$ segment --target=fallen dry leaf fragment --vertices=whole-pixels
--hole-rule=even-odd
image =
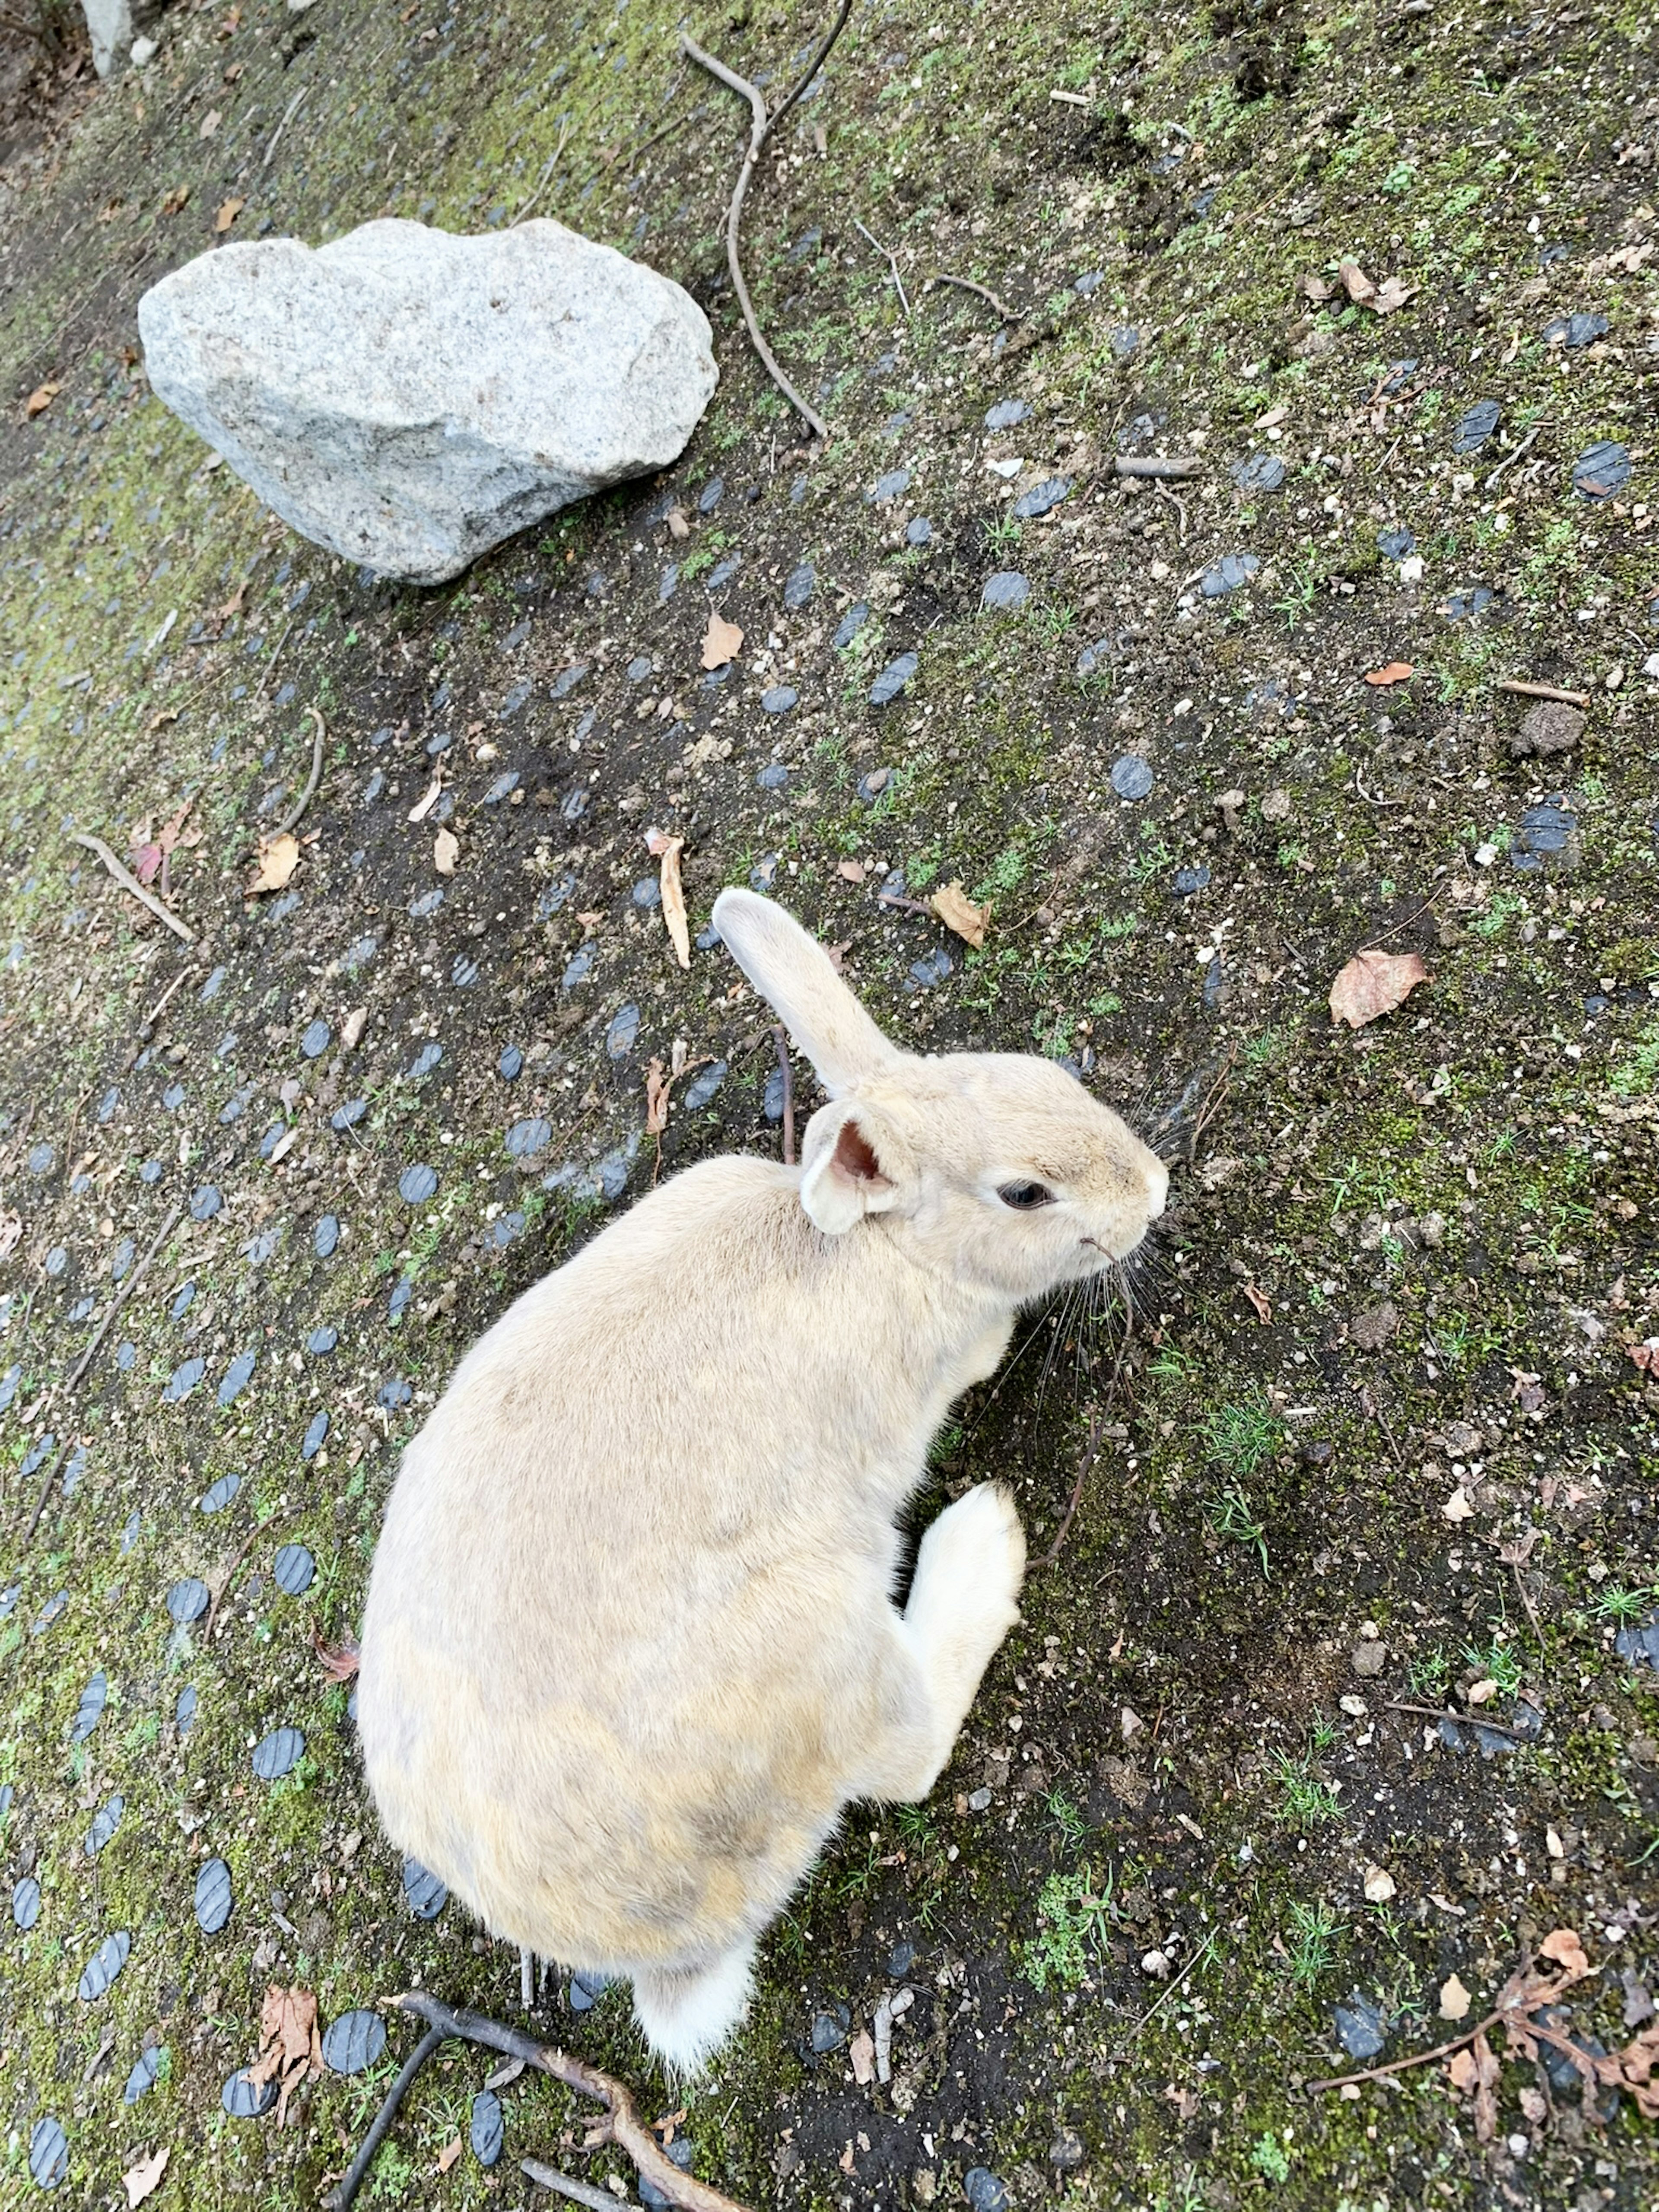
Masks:
[[[152,2157],[139,2163],[123,2175],[123,2184],[127,2194],[128,2212],[144,2202],[161,2184],[169,2160],[170,2148],[163,2145]]]
[[[873,2077],[875,2045],[868,2031],[861,2029],[851,2040],[848,2045],[848,2056],[853,2068],[855,2081],[860,2086],[867,2085]]]
[[[845,859],[837,863],[837,873],[843,880],[855,884],[864,882],[866,872],[865,864],[858,860]]]
[[[292,833],[286,832],[258,840],[254,871],[246,887],[246,896],[252,896],[284,889],[295,872],[300,856],[300,842]]]
[[[161,213],[165,216],[175,215],[182,210],[191,197],[191,188],[186,183],[172,187],[161,202]]]
[[[743,644],[744,633],[740,626],[727,621],[712,608],[702,647],[701,665],[705,671],[711,672],[731,662]]]
[[[1392,1876],[1382,1867],[1373,1865],[1366,1869],[1364,1879],[1364,1893],[1367,1900],[1374,1904],[1385,1904],[1396,1895],[1396,1885]]]
[[[672,1084],[665,1071],[661,1059],[653,1056],[649,1064],[646,1083],[647,1103],[646,1135],[659,1136],[666,1131]]]
[[[246,2069],[246,2079],[256,2087],[276,2081],[279,2089],[276,2126],[280,2130],[285,2123],[287,2102],[291,2093],[309,2074],[319,2077],[324,2069],[317,2017],[316,1994],[298,1985],[288,1988],[272,1984],[267,1987],[262,2006],[259,2057]]]
[[[1241,1285],[1243,1294],[1256,1313],[1259,1322],[1264,1326],[1271,1324],[1273,1317],[1273,1308],[1267,1297],[1253,1282],[1247,1280]]]
[[[1461,2021],[1468,2015],[1471,2004],[1471,1995],[1455,1972],[1443,1984],[1439,1995],[1439,2016],[1442,2020],[1453,2022]]]
[[[459,840],[447,827],[440,827],[435,835],[434,844],[434,866],[439,874],[447,878],[453,875],[459,855]]]
[[[29,395],[25,403],[24,412],[26,419],[33,419],[46,410],[62,388],[61,383],[47,382],[40,385]]]
[[[216,134],[222,119],[220,112],[210,108],[202,119],[198,136],[203,140],[210,139]]]
[[[661,902],[665,925],[679,964],[687,970],[690,967],[689,925],[681,873],[680,857],[684,844],[684,838],[653,830],[646,834],[647,850],[659,860]]]
[[[1474,1516],[1475,1509],[1466,1491],[1459,1485],[1440,1509],[1443,1516],[1454,1523],[1466,1521]]]
[[[23,1225],[20,1216],[14,1212],[0,1212],[0,1262],[7,1259],[16,1248],[21,1237]]]
[[[348,1632],[336,1645],[326,1642],[313,1629],[313,1647],[324,1672],[331,1680],[342,1683],[351,1680],[359,1670],[360,1651],[356,1641]]]
[[[1339,265],[1339,278],[1350,300],[1357,304],[1366,304],[1375,299],[1377,288],[1358,264],[1349,259],[1344,259]]]
[[[978,907],[968,897],[959,879],[935,890],[929,902],[936,916],[976,950],[983,945],[991,908]]]
[[[1374,296],[1369,303],[1380,316],[1397,311],[1421,288],[1407,284],[1397,276],[1387,278],[1376,290]]]
[[[349,1013],[342,1026],[341,1042],[343,1050],[354,1050],[361,1040],[367,1020],[367,1006],[359,1006]]]
[[[684,509],[677,505],[670,509],[665,519],[671,537],[676,540],[684,540],[690,536],[690,523]]]
[[[1430,981],[1430,973],[1419,953],[1398,955],[1367,949],[1356,954],[1338,974],[1330,988],[1329,1007],[1334,1020],[1345,1022],[1355,1030],[1397,1009],[1418,985]]]
[[[214,226],[215,233],[222,235],[228,231],[246,204],[244,198],[233,196],[226,199],[220,207],[216,216]]]
[[[463,2148],[461,2137],[458,2135],[450,2141],[439,2153],[436,2163],[438,2171],[441,2174],[447,2173],[460,2157]]]
[[[1567,1973],[1576,1978],[1584,1978],[1590,1972],[1589,1964],[1580,1938],[1571,1929],[1557,1929],[1547,1936],[1539,1948],[1539,1955],[1562,1966]]]
[[[1398,661],[1392,661],[1380,668],[1366,673],[1363,680],[1369,685],[1379,688],[1392,686],[1407,679],[1415,673],[1413,665]]]
[[[406,819],[412,825],[424,821],[441,793],[443,780],[441,765],[435,773],[425,793],[409,811]]]
[[[1304,274],[1298,279],[1297,289],[1310,301],[1320,303],[1332,298],[1334,288],[1316,273],[1310,271]]]

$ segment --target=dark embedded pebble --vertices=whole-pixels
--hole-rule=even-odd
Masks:
[[[798,703],[799,695],[795,689],[787,684],[771,687],[763,693],[760,702],[763,711],[775,715],[783,714],[790,711]]]
[[[223,1201],[220,1192],[212,1185],[203,1185],[193,1193],[189,1203],[189,1211],[192,1220],[202,1223],[216,1216],[222,1208]]]
[[[198,1693],[193,1685],[187,1685],[179,1693],[175,1708],[175,1725],[180,1736],[187,1735],[194,1723],[198,1708]]]
[[[31,2130],[28,2161],[30,2176],[42,2191],[54,2190],[66,2179],[69,2169],[69,2146],[67,2135],[60,2121],[49,2115],[37,2121]]]
[[[1125,755],[1114,763],[1109,777],[1112,788],[1120,798],[1130,801],[1138,801],[1147,797],[1154,787],[1154,776],[1150,764],[1139,756]]]
[[[633,885],[631,893],[632,903],[643,910],[653,910],[661,904],[661,890],[659,878],[653,876],[639,879]]]
[[[1278,454],[1257,453],[1234,465],[1231,471],[1234,483],[1241,490],[1267,494],[1280,490],[1285,478],[1286,465]]]
[[[1012,398],[997,403],[991,407],[985,416],[985,427],[988,431],[998,432],[1011,428],[1027,419],[1030,412],[1030,404],[1024,398]]]
[[[412,1396],[412,1387],[403,1376],[393,1376],[384,1381],[376,1392],[375,1404],[384,1411],[398,1411],[410,1402]]]
[[[379,2060],[386,2041],[386,2028],[378,2012],[358,2007],[335,2018],[320,2037],[323,2061],[334,2073],[350,2076],[366,2070]]]
[[[913,652],[905,652],[897,656],[881,671],[872,685],[868,696],[870,705],[885,707],[900,695],[916,673],[919,665],[918,656]]]
[[[693,2162],[693,2146],[684,2133],[677,2133],[672,2142],[666,2147],[666,2154],[672,2163],[683,2171],[690,2171]],[[641,2175],[637,2185],[641,2203],[657,2212],[673,2202],[647,2177]]]
[[[839,2047],[845,2039],[848,2024],[835,2014],[828,2011],[820,2011],[814,2015],[811,2023],[809,2036],[810,2046],[813,2053],[822,2056]]]
[[[125,1810],[125,1798],[119,1792],[111,1796],[94,1815],[84,1840],[84,1851],[88,1857],[96,1857],[112,1838],[118,1826]]]
[[[39,1881],[32,1876],[26,1876],[16,1881],[12,1893],[11,1910],[15,1925],[22,1932],[27,1932],[34,1927],[40,1916],[42,1894]]]
[[[592,969],[595,957],[592,947],[584,946],[577,951],[565,967],[561,980],[561,988],[568,991],[585,981]]]
[[[907,489],[911,480],[911,474],[908,469],[899,468],[887,472],[879,478],[867,497],[872,503],[886,503],[899,497]]]
[[[1018,571],[1006,571],[995,573],[986,581],[981,592],[981,605],[988,611],[1012,611],[1022,607],[1030,596],[1030,580]]]
[[[699,513],[705,514],[711,513],[723,497],[726,487],[723,477],[717,475],[708,481],[699,496],[697,505]]]
[[[1559,802],[1547,802],[1525,810],[1510,848],[1511,865],[1524,872],[1540,868],[1547,858],[1569,854],[1577,832],[1577,817]]]
[[[1056,477],[1046,480],[1029,490],[1015,501],[1011,510],[1012,519],[1022,521],[1041,518],[1066,499],[1073,488],[1073,478]]]
[[[1211,881],[1211,870],[1202,864],[1182,868],[1176,872],[1172,884],[1173,895],[1182,897],[1192,896],[1207,888]]]
[[[105,1670],[99,1668],[92,1676],[82,1694],[70,1734],[70,1742],[79,1743],[90,1735],[104,1711],[107,1695],[107,1679]]]
[[[198,1500],[198,1510],[206,1515],[213,1515],[221,1511],[234,1500],[242,1485],[240,1474],[232,1473],[220,1477]]]
[[[123,1929],[106,1937],[82,1973],[77,1987],[77,1995],[82,2002],[92,2002],[102,1996],[119,1977],[131,1952],[131,1935]]]
[[[218,1385],[216,1401],[221,1407],[228,1407],[240,1395],[253,1374],[257,1362],[257,1352],[252,1347],[237,1356],[227,1369]]]
[[[1201,588],[1206,597],[1222,596],[1246,585],[1260,567],[1259,556],[1249,553],[1226,555],[1205,570],[1200,580]]]
[[[331,1031],[327,1022],[319,1017],[313,1020],[300,1038],[300,1049],[305,1058],[315,1060],[326,1050],[331,1039]]]
[[[833,635],[832,644],[836,649],[842,649],[851,644],[868,619],[869,609],[867,603],[859,601],[853,604],[842,616]]]
[[[811,562],[801,562],[790,574],[784,586],[783,604],[789,611],[799,611],[811,602],[816,586],[816,573]]]
[[[61,1616],[70,1601],[67,1589],[60,1589],[48,1601],[33,1625],[32,1634],[39,1636]]]
[[[948,951],[941,945],[911,965],[908,973],[910,988],[920,989],[933,988],[953,973],[954,963]]]
[[[1593,313],[1577,313],[1568,316],[1557,319],[1546,326],[1543,335],[1546,343],[1576,349],[1587,346],[1608,331],[1609,325],[1607,316]]]
[[[589,1972],[572,1974],[566,1996],[573,2011],[582,2013],[592,2008],[608,1986],[607,1977]]]
[[[279,1589],[290,1597],[298,1597],[308,1589],[315,1573],[315,1560],[309,1549],[302,1544],[290,1543],[279,1547],[273,1564],[273,1575]]]
[[[1630,1625],[1618,1632],[1613,1645],[1619,1656],[1635,1665],[1644,1664],[1659,1672],[1659,1613],[1656,1613],[1643,1626]]]
[[[608,1056],[614,1061],[622,1060],[633,1049],[637,1039],[641,1018],[639,1006],[630,1002],[620,1008],[608,1026],[605,1037],[605,1047]]]
[[[194,1912],[199,1928],[208,1935],[216,1934],[225,1926],[231,1914],[234,1901],[231,1870],[224,1859],[215,1856],[200,1868],[194,1887]]]
[[[1345,2050],[1354,2058],[1364,2061],[1375,2057],[1383,2049],[1387,2038],[1386,2019],[1374,1999],[1355,1991],[1345,2003],[1337,2005],[1333,2012],[1334,2033]]]
[[[1009,2212],[1010,2200],[1006,2184],[987,2167],[976,2166],[968,2170],[963,2179],[963,2193],[973,2212]]]
[[[1064,2126],[1057,2133],[1048,2150],[1048,2163],[1061,2172],[1073,2170],[1085,2163],[1087,2150],[1078,2131]]]
[[[1602,441],[1589,447],[1574,465],[1572,481],[1576,495],[1589,501],[1599,501],[1613,495],[1630,484],[1633,467],[1628,448],[1619,441]]]
[[[720,1060],[696,1074],[682,1097],[685,1110],[696,1111],[706,1106],[712,1101],[727,1072],[727,1063]]]
[[[388,1319],[395,1323],[407,1310],[412,1300],[415,1285],[411,1278],[404,1276],[394,1285],[388,1302]]]
[[[171,1586],[167,1595],[167,1608],[173,1620],[180,1626],[189,1626],[205,1613],[210,1601],[210,1595],[204,1583],[198,1578],[190,1577],[179,1580]]]
[[[1468,410],[1456,424],[1452,437],[1452,449],[1455,454],[1462,455],[1474,452],[1489,439],[1497,428],[1501,416],[1499,402],[1489,398],[1477,402]]]
[[[788,768],[781,763],[773,762],[760,770],[756,776],[756,782],[758,787],[768,790],[780,790],[787,784],[789,775]]]
[[[405,1897],[411,1911],[419,1920],[433,1920],[441,1912],[448,1897],[447,1887],[413,1857],[404,1857],[402,1879]]]
[[[348,1102],[331,1115],[330,1125],[337,1133],[343,1133],[365,1117],[368,1109],[368,1101],[363,1098],[356,1098]]]
[[[545,1151],[551,1140],[551,1126],[546,1119],[540,1117],[529,1117],[516,1122],[508,1129],[505,1139],[505,1148],[510,1157],[520,1159],[532,1158]]]
[[[286,1724],[271,1730],[255,1747],[251,1759],[254,1773],[262,1780],[275,1781],[292,1771],[304,1753],[306,1740],[301,1730]]]
[[[410,1081],[421,1079],[432,1072],[441,1063],[444,1055],[442,1046],[434,1040],[425,1044],[411,1066],[409,1073]]]
[[[509,1045],[503,1049],[497,1062],[497,1072],[506,1081],[514,1081],[522,1071],[525,1060],[521,1052],[516,1046]]]
[[[278,2094],[275,2083],[269,2081],[256,2084],[249,2079],[247,2069],[240,2069],[228,2078],[222,2092],[222,2105],[226,2113],[234,2118],[244,2119],[261,2117],[276,2105]]]
[[[1457,621],[1483,612],[1492,602],[1495,594],[1490,587],[1480,586],[1465,589],[1450,594],[1445,602],[1443,611],[1449,619]]]
[[[143,2050],[128,2075],[123,2091],[123,2103],[128,2106],[135,2105],[155,2083],[159,2075],[161,2057],[161,2048],[155,2046]]]
[[[413,1206],[425,1204],[435,1195],[439,1187],[439,1178],[436,1170],[424,1164],[416,1164],[405,1169],[399,1178],[398,1187],[399,1194],[405,1203]]]
[[[489,2168],[497,2165],[504,2146],[504,2113],[497,2094],[487,2088],[477,2093],[471,2102],[469,2134],[472,2152],[481,2166]]]
[[[331,1257],[337,1248],[339,1240],[340,1224],[337,1217],[331,1213],[325,1213],[319,1218],[314,1225],[313,1235],[313,1249],[318,1257],[325,1259]]]
[[[932,543],[933,536],[933,527],[930,518],[919,516],[912,518],[906,526],[905,539],[906,544],[914,549],[925,548]]]
[[[311,1419],[302,1437],[301,1450],[302,1461],[307,1462],[315,1459],[326,1440],[331,1424],[331,1417],[325,1410],[319,1410]]]

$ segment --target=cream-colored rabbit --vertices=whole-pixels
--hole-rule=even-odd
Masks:
[[[1009,1492],[981,1484],[942,1512],[924,1534],[905,1611],[890,1602],[901,1550],[895,1523],[923,1478],[930,1442],[954,1399],[998,1365],[1017,1310],[1133,1252],[1165,1203],[1164,1164],[1063,1069],[1034,1056],[906,1054],[887,1041],[799,925],[764,898],[728,889],[714,910],[725,945],[813,1063],[831,1099],[808,1123],[799,1170],[744,1156],[709,1160],[673,1177],[520,1298],[470,1352],[400,1467],[375,1557],[363,1625],[358,1715],[366,1770],[388,1837],[445,1880],[495,1933],[575,1968],[632,1978],[637,2020],[664,2059],[696,2069],[742,2016],[755,1948],[851,1800],[924,1798],[945,1765],[988,1662],[1016,1617],[1025,1547]]]

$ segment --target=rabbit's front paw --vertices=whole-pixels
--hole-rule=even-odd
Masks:
[[[1011,1493],[1000,1485],[983,1484],[969,1491],[936,1519],[923,1537],[906,1616],[923,1634],[944,1634],[951,1641],[977,1647],[981,1667],[1018,1617],[1018,1600],[1025,1566],[1025,1541]]]

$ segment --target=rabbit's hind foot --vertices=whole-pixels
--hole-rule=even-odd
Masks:
[[[696,2077],[737,2026],[745,2012],[750,1992],[754,1950],[752,1941],[741,1944],[699,1969],[642,1971],[633,1978],[635,2015],[652,2050],[667,2066],[685,2075]]]

